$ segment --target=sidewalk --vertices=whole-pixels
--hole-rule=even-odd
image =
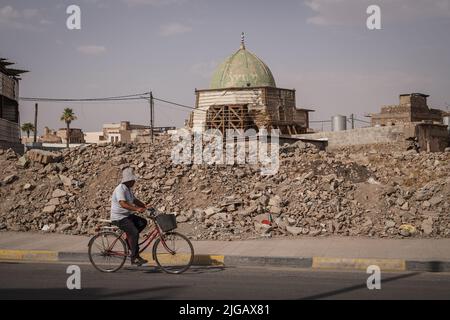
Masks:
[[[270,239],[235,241],[193,241],[196,256],[202,257],[201,261],[213,264],[262,266],[271,265],[275,266],[298,267],[322,269],[365,269],[367,265],[376,264],[385,269],[391,270],[450,271],[450,239],[375,239],[348,237],[328,237],[324,238]],[[0,260],[10,260],[15,257],[23,261],[27,256],[40,260],[32,254],[41,251],[42,255],[51,256],[53,260],[87,260],[87,245],[90,237],[54,234],[11,232],[0,232]]]

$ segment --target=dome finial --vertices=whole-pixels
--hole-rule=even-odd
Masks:
[[[241,34],[241,49],[245,49],[245,35],[243,31]]]

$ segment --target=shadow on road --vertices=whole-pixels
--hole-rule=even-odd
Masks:
[[[80,299],[139,299],[168,299],[173,296],[173,291],[184,288],[184,286],[161,286],[159,287],[147,288],[143,289],[129,290],[114,291],[97,288],[83,288],[80,290],[71,290],[59,288],[19,289],[0,289],[0,300],[38,300],[55,299],[59,300]],[[167,291],[164,293],[160,291]]]
[[[301,298],[301,300],[312,300],[328,298],[341,294],[350,292],[356,290],[363,289],[367,289],[367,285],[365,282],[364,284],[352,286],[336,290],[306,297],[305,298]],[[389,282],[395,281],[401,279],[413,277],[422,273],[418,272],[414,272],[416,273],[401,274],[403,275],[394,276],[389,278],[382,279],[382,284]]]
[[[219,266],[193,266],[190,268],[185,272],[179,275],[188,274],[200,274],[211,273],[220,272],[225,270],[225,267]],[[167,274],[159,268],[157,267],[125,267],[122,272],[140,272],[152,274]]]

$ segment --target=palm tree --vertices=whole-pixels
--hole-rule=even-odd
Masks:
[[[27,138],[29,138],[30,134],[30,132],[34,132],[35,130],[35,128],[33,124],[29,122],[25,123],[23,123],[21,127],[21,129],[22,131],[27,133]]]
[[[70,136],[70,123],[75,120],[77,119],[72,109],[70,108],[65,108],[61,117],[60,120],[65,122],[66,124],[66,144],[67,148],[69,148]]]

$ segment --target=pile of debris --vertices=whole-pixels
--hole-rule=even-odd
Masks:
[[[382,152],[369,149],[355,153],[348,150],[328,152],[318,150],[312,145],[301,142],[280,148],[280,168],[278,174],[262,177],[257,165],[176,165],[171,162],[171,137],[161,136],[151,145],[146,144],[90,145],[55,153],[34,150],[21,157],[10,150],[0,152],[0,230],[60,232],[71,234],[94,234],[100,219],[109,219],[110,197],[120,178],[122,169],[130,166],[139,178],[134,190],[137,197],[164,212],[176,213],[181,231],[198,240],[207,239],[228,240],[266,237],[317,236],[331,235],[377,237],[450,237],[450,153]]]

